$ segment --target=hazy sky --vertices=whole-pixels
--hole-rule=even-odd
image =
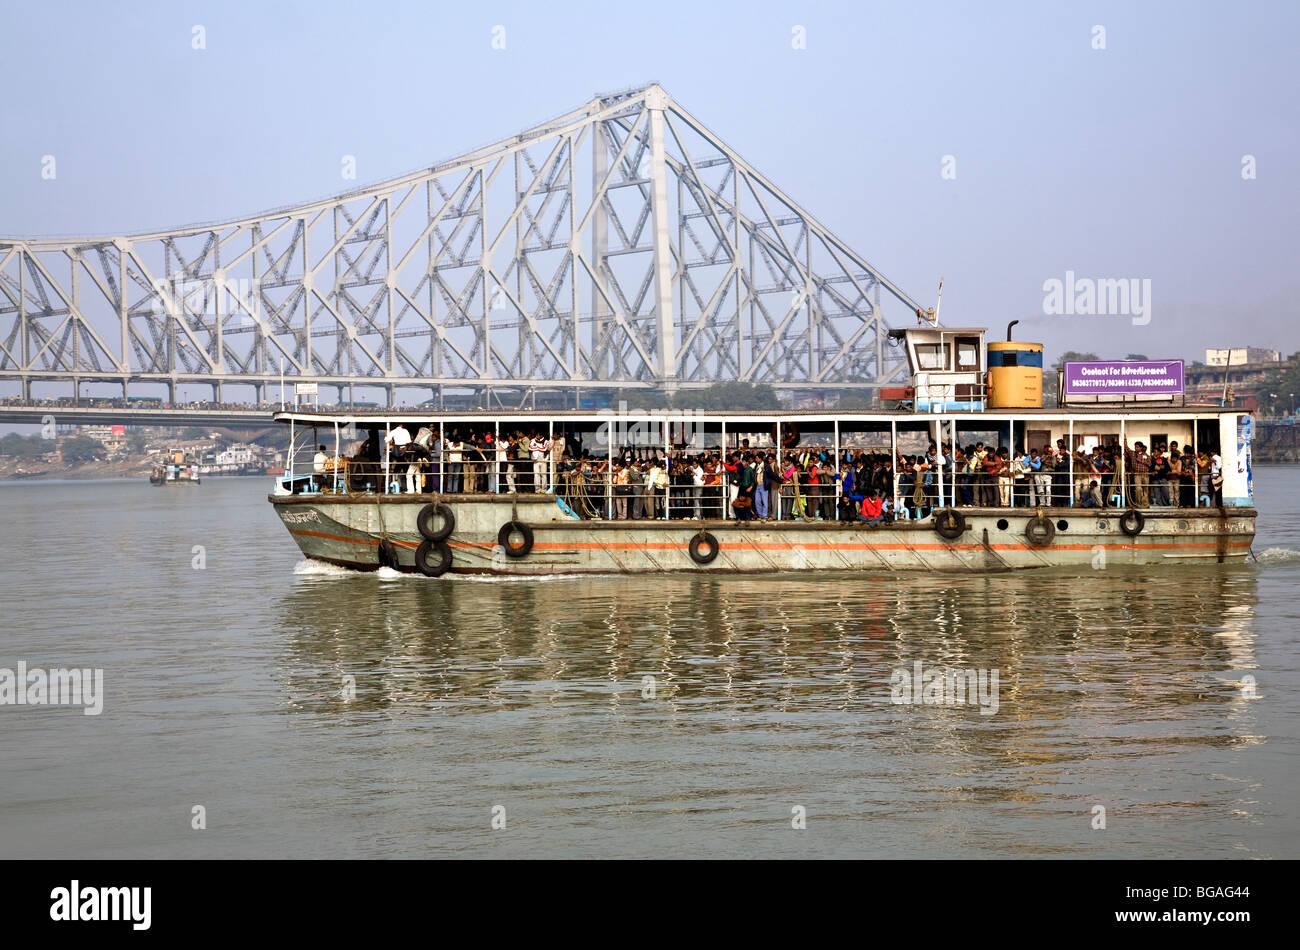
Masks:
[[[943,322],[988,325],[1000,336],[1007,320],[1021,318],[1018,336],[1062,348],[1202,359],[1205,346],[1249,344],[1300,351],[1297,319],[1300,195],[1299,3],[1083,2],[484,3],[181,2],[77,3],[3,0],[0,50],[7,81],[0,108],[0,235],[108,235],[235,217],[323,196],[418,168],[513,133],[606,92],[657,80],[689,111],[916,299],[931,303],[941,275],[944,279]],[[1044,280],[1077,277],[1150,279],[1151,321],[1140,327],[1124,316],[1044,316]],[[357,182],[340,181],[340,156],[357,156]],[[41,180],[41,160],[56,156],[57,179]],[[206,50],[190,47],[194,24],[206,30]],[[506,50],[492,49],[493,26],[505,26]],[[1254,156],[1256,178],[1242,178],[1246,155]],[[792,48],[796,27],[803,27],[806,49]],[[1105,49],[1094,49],[1097,25],[1105,28]]]

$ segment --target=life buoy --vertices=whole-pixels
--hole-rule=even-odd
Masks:
[[[424,506],[419,512],[416,517],[417,528],[422,537],[433,542],[440,542],[446,540],[453,532],[455,525],[455,516],[451,508],[444,504],[438,503],[432,503]],[[436,527],[440,518],[442,522],[442,527]]]
[[[398,560],[396,547],[391,540],[385,539],[379,543],[377,555],[379,567],[398,568]]]
[[[450,546],[444,542],[435,542],[425,539],[417,548],[415,554],[415,566],[424,576],[435,577],[440,576],[450,569],[452,562],[452,552]]]
[[[1130,537],[1134,537],[1142,533],[1145,525],[1145,517],[1138,509],[1130,509],[1120,518],[1120,527],[1123,532]]]
[[[508,558],[523,558],[532,550],[534,543],[534,535],[530,526],[521,522],[511,521],[502,526],[497,537],[497,542]],[[510,538],[515,532],[523,536],[523,542],[517,545],[511,542]]]
[[[720,546],[715,536],[708,532],[703,531],[693,536],[689,544],[688,552],[692,560],[698,564],[706,565],[712,562],[718,555]]]
[[[940,536],[948,540],[954,540],[967,531],[967,522],[962,513],[950,507],[943,509],[935,515],[935,529]]]
[[[780,442],[782,447],[787,449],[796,447],[799,443],[800,439],[800,434],[796,425],[789,422],[781,423],[781,437]],[[770,436],[774,444],[778,441],[777,430],[777,424],[773,423],[770,432]]]
[[[1036,547],[1045,547],[1051,544],[1057,530],[1055,524],[1048,518],[1040,514],[1026,522],[1025,535],[1030,544]]]

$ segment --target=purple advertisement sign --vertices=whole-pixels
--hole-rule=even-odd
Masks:
[[[1064,366],[1064,393],[1066,397],[1097,395],[1127,396],[1136,395],[1180,395],[1184,393],[1184,363],[1180,360],[1165,361],[1106,361],[1066,362]]]

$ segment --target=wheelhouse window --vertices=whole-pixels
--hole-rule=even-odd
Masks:
[[[979,342],[977,337],[959,337],[956,341],[956,371],[979,371]]]
[[[949,369],[948,344],[944,343],[917,343],[915,347],[918,370],[940,371]]]

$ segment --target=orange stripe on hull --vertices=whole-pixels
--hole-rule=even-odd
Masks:
[[[734,545],[737,550],[783,551],[806,550],[907,551],[982,550],[985,545],[976,543],[960,543],[870,544],[857,542],[831,543],[740,543]],[[1050,550],[1091,551],[1098,547],[1108,550],[1166,550],[1217,549],[1217,542],[1201,543],[1145,544],[1055,544],[1040,548],[1025,544],[990,544],[991,549],[1001,551]],[[536,542],[533,550],[674,550],[685,549],[687,542],[576,542]],[[288,529],[294,535],[314,537],[347,543],[378,546],[380,539],[356,538],[300,529]],[[450,541],[451,548],[492,550],[496,544]],[[420,543],[390,539],[395,546],[416,549]],[[1250,548],[1251,541],[1228,541],[1227,548]]]

